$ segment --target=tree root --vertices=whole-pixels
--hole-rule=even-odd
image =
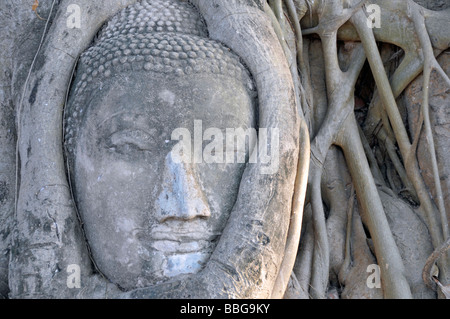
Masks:
[[[438,195],[438,209],[429,194],[419,169],[416,153],[420,128],[414,133],[414,138],[411,142],[396,103],[395,99],[424,68],[430,70],[426,75],[429,84],[429,72],[434,68],[439,72],[446,82],[450,81],[434,58],[436,54],[445,50],[442,32],[436,37],[426,34],[429,20],[437,14],[428,11],[420,15],[419,6],[410,1],[402,4],[396,14],[384,9],[387,20],[389,15],[398,14],[416,29],[407,29],[412,35],[417,34],[416,41],[394,32],[389,27],[378,30],[372,30],[367,27],[365,14],[361,8],[363,1],[350,8],[343,8],[339,0],[308,6],[309,20],[304,25],[314,23],[313,16],[317,17],[318,25],[302,31],[303,36],[314,34],[318,34],[322,42],[326,75],[326,82],[328,98],[328,107],[325,118],[319,123],[307,118],[311,122],[312,132],[310,177],[308,186],[310,192],[309,201],[312,206],[315,235],[314,253],[310,292],[313,297],[324,298],[325,267],[330,261],[323,255],[328,247],[319,231],[323,231],[325,222],[324,211],[319,183],[324,160],[330,146],[336,144],[343,148],[353,179],[357,195],[374,242],[377,260],[381,266],[385,297],[392,298],[410,298],[409,284],[403,276],[403,263],[384,217],[382,205],[378,198],[373,175],[379,184],[384,185],[384,179],[368,143],[363,136],[359,137],[362,132],[348,110],[350,105],[347,93],[353,95],[354,82],[349,88],[347,84],[353,77],[343,77],[337,61],[336,36],[340,27],[349,19],[358,33],[349,36],[350,31],[344,35],[362,43],[377,85],[377,94],[374,95],[365,129],[365,134],[377,136],[379,142],[383,144],[404,187],[411,195],[415,202],[421,202],[419,211],[423,212],[435,247],[439,245],[448,235],[448,227],[443,208],[442,191]],[[403,48],[406,55],[389,82],[377,46],[375,36],[379,39],[387,40]],[[429,118],[424,107],[429,107],[425,100],[419,121],[429,127]],[[429,149],[434,159],[434,173],[436,188],[440,178],[433,149]],[[355,80],[361,70],[354,66],[358,63],[353,55],[350,67],[355,73],[353,76]],[[425,63],[418,51],[419,46],[429,49],[425,52]],[[395,4],[376,1],[393,9]],[[430,37],[437,46],[433,53]],[[311,117],[317,109],[307,112]],[[308,11],[300,15],[308,18]],[[397,155],[397,144],[402,158]],[[367,189],[372,189],[371,193],[366,195]],[[307,60],[298,64],[307,65]],[[347,254],[344,262],[349,263]],[[347,241],[345,252],[349,251]],[[434,35],[439,32],[434,28]],[[444,16],[439,14],[440,20]],[[304,56],[298,52],[297,56]]]
[[[433,279],[432,275],[431,274],[431,270],[433,266],[440,257],[444,255],[446,251],[450,249],[450,238],[449,238],[439,247],[437,247],[427,260],[422,272],[422,278],[426,285],[431,289],[436,290],[437,288],[436,283]]]
[[[441,218],[442,232],[444,239],[448,238],[449,234],[448,229],[448,225],[440,180],[434,141],[432,131],[429,113],[429,88],[431,72],[433,69],[437,70],[450,88],[450,80],[439,64],[437,62],[434,55],[430,39],[426,29],[425,18],[418,8],[412,11],[412,17],[424,54],[424,60],[423,93],[422,114],[424,118],[424,124],[426,136],[428,143],[432,166],[434,180],[437,197],[437,202]]]

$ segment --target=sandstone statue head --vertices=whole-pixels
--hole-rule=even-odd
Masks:
[[[113,282],[126,290],[152,285],[180,275],[199,272],[211,256],[236,199],[245,163],[224,161],[216,163],[195,160],[183,161],[173,133],[180,129],[190,132],[192,150],[204,150],[207,140],[198,146],[198,136],[204,140],[208,128],[220,129],[225,137],[227,128],[256,128],[256,110],[254,90],[251,77],[237,56],[221,43],[209,39],[204,23],[195,8],[185,1],[167,0],[147,0],[126,8],[112,19],[102,30],[94,44],[81,56],[65,113],[65,141],[73,193],[92,255],[100,271]],[[224,152],[240,152],[235,149],[224,148]],[[201,123],[200,132],[195,124]],[[208,136],[212,140],[219,136]],[[248,158],[249,147],[245,151]]]

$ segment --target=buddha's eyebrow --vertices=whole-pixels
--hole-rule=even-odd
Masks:
[[[146,124],[136,122],[136,123],[132,122],[134,123],[129,123],[133,126],[132,128],[128,127],[123,128],[125,129],[118,130],[115,132],[133,130],[133,129],[142,131],[149,135],[153,136],[155,133],[154,128],[149,125],[144,125]],[[122,111],[117,112],[110,115],[103,119],[100,123],[96,125],[96,129],[98,129],[104,125],[109,121],[113,120],[113,119],[122,115],[139,115],[143,116],[145,114],[139,113],[130,113],[130,112],[126,110],[122,110]]]

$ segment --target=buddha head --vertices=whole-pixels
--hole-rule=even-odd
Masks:
[[[184,160],[173,133],[182,128],[189,131],[194,139],[195,123],[201,121],[203,129],[216,128],[224,133],[227,128],[252,128],[256,126],[256,105],[254,87],[250,74],[237,56],[221,43],[209,39],[204,23],[194,7],[184,0],[145,0],[126,8],[105,25],[93,45],[80,58],[65,113],[65,139],[71,184],[75,200],[92,256],[99,270],[110,280],[125,290],[148,286],[169,280],[175,277],[199,272],[210,258],[236,200],[245,163],[224,161],[216,163]],[[235,149],[224,148],[226,152],[240,152]],[[250,148],[244,150],[247,159]]]

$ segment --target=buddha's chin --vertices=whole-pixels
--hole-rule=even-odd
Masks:
[[[202,251],[204,252],[195,252],[175,254],[166,257],[167,264],[165,269],[163,270],[164,276],[170,278],[185,274],[194,274],[199,272],[205,265],[211,256],[210,252]]]
[[[192,231],[190,233],[186,232],[180,235],[173,232],[156,233],[154,237],[147,241],[140,242],[141,245],[146,247],[148,254],[147,265],[152,265],[151,270],[151,277],[155,279],[159,282],[167,281],[181,275],[195,274],[202,270],[208,261],[216,245],[218,236],[209,234],[205,231],[196,233]]]
[[[146,264],[146,270],[138,276],[137,284],[133,288],[141,288],[159,284],[173,280],[175,280],[179,276],[186,276],[200,272],[205,266],[212,254],[212,250],[210,246],[209,248],[196,251],[170,252],[170,253],[154,250],[150,252],[151,257]]]
[[[159,236],[160,239],[149,238],[139,239],[135,237],[126,243],[121,250],[129,252],[124,258],[113,259],[113,263],[109,264],[107,276],[122,288],[126,290],[149,287],[170,281],[175,280],[179,277],[187,276],[198,273],[205,267],[215,248],[216,244],[217,236],[205,238],[193,238],[191,233],[189,238],[185,237],[177,237],[168,239],[168,236]]]

